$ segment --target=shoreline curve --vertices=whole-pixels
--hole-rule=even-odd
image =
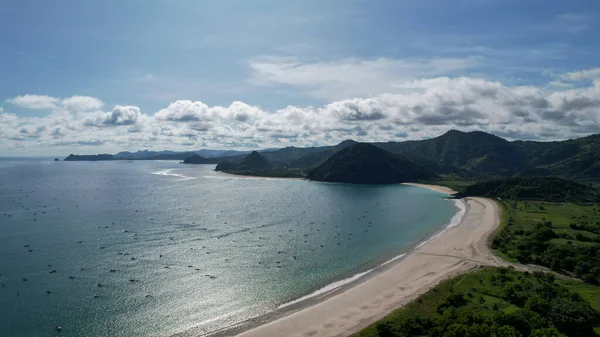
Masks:
[[[349,286],[299,306],[282,313],[257,317],[252,324],[235,326],[215,333],[219,336],[231,336],[236,335],[244,337],[265,336],[345,336],[353,334],[384,317],[393,311],[415,299],[443,281],[482,266],[505,266],[509,264],[494,256],[488,247],[488,240],[500,224],[498,207],[494,200],[473,197],[462,199],[467,208],[459,224],[446,229],[410,251],[398,261]],[[447,194],[456,193],[447,187],[421,184],[405,184],[430,189]]]

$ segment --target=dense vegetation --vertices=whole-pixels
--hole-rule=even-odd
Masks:
[[[391,152],[408,153],[412,154],[416,157],[431,160],[439,166],[443,173],[459,172],[470,177],[491,176],[509,176],[515,174],[525,165],[527,156],[509,141],[493,135],[477,131],[468,133],[452,130],[436,138],[418,141],[378,143],[377,145]]]
[[[518,200],[533,200],[563,202],[594,202],[600,200],[600,194],[597,189],[589,185],[554,177],[538,177],[534,178],[512,178],[487,181],[473,184],[464,188],[461,193],[457,194],[459,198],[471,196],[478,196],[505,199]]]
[[[557,176],[570,179],[585,180],[595,180],[600,179],[600,135],[592,135],[584,138],[555,142],[514,141],[510,142],[498,137],[482,132],[463,132],[452,130],[436,138],[418,141],[378,143],[376,145],[395,153],[411,154],[414,161],[430,169],[439,174],[453,174],[458,177],[473,179],[487,179],[491,177],[528,176]]]
[[[600,207],[596,205],[580,205],[568,203],[526,202],[504,201],[503,205],[505,216],[504,224],[492,241],[492,248],[508,257],[525,264],[531,263],[545,266],[561,273],[577,277],[591,284],[600,284]]]
[[[428,170],[412,162],[402,155],[392,154],[382,149],[370,144],[364,143],[357,143],[341,150],[329,158],[321,165],[308,173],[308,178],[312,180],[331,182],[356,183],[361,184],[389,184],[413,181],[418,181],[436,176]]]
[[[459,337],[482,337],[495,336],[500,337],[523,336],[545,337],[558,336],[596,336],[600,328],[600,313],[590,303],[597,305],[600,298],[598,293],[592,293],[581,287],[574,281],[556,281],[554,275],[537,272],[532,274],[516,272],[505,268],[485,268],[444,282],[406,306],[397,310],[382,320],[357,334],[362,337],[379,336],[383,337],[402,336]]]

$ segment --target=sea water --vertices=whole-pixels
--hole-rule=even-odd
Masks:
[[[455,204],[444,195],[427,189],[402,185],[374,186],[323,183],[300,180],[240,177],[214,172],[214,165],[189,166],[170,161],[55,162],[48,159],[0,159],[0,336],[52,336],[58,324],[62,327],[61,336],[168,336],[180,333],[207,334],[268,312],[311,294],[320,295],[367,274],[377,265],[398,257],[444,228],[458,211]]]

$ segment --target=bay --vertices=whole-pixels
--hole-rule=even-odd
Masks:
[[[401,185],[374,186],[320,183],[301,180],[238,177],[214,172],[214,165],[187,166],[169,161],[58,162],[38,159],[0,159],[0,316],[4,320],[1,336],[46,336],[54,334],[56,324],[62,327],[61,336],[167,336],[188,331],[209,333],[267,312],[334,282],[364,271],[407,251],[446,226],[456,211],[453,201],[446,200],[444,194],[421,188]]]

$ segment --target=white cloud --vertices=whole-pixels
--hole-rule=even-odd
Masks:
[[[194,121],[208,120],[208,106],[202,102],[198,101],[194,102],[187,100],[180,100],[169,104],[168,108],[162,109],[155,114],[155,118],[160,120],[185,122]]]
[[[141,118],[142,114],[140,110],[137,106],[122,106],[118,105],[113,108],[113,111],[107,114],[106,118],[103,122],[103,124],[108,125],[131,125],[136,124],[137,120]]]
[[[573,84],[564,82],[559,80],[555,80],[548,83],[549,88],[550,87],[563,88],[570,88],[574,86]]]
[[[58,104],[46,117],[22,117],[0,110],[0,144],[3,149],[66,149],[70,152],[88,153],[115,152],[122,150],[153,149],[191,150],[202,148],[242,148],[328,145],[350,138],[360,141],[380,141],[418,139],[436,136],[450,129],[481,130],[514,139],[538,139],[549,140],[570,138],[600,132],[600,81],[587,82],[582,86],[567,88],[560,87],[508,86],[499,82],[467,77],[435,77],[399,82],[394,91],[361,98],[341,99],[319,106],[290,106],[274,111],[269,111],[238,101],[228,106],[210,106],[200,101],[181,100],[173,102],[153,115],[144,114],[138,107],[117,105],[111,111],[91,110],[98,105],[80,103],[78,111],[68,110],[66,105]],[[594,73],[594,69],[563,76],[569,79],[590,78]]]
[[[94,97],[84,96],[71,96],[73,97],[61,99],[61,106],[70,111],[92,111],[100,109],[103,105],[103,102]]]
[[[371,96],[389,92],[394,90],[395,86],[412,79],[450,74],[458,70],[463,70],[475,66],[478,60],[472,58],[445,58],[425,60],[415,59],[393,59],[383,58],[368,60],[349,58],[337,61],[310,62],[306,63],[294,58],[270,57],[250,60],[250,66],[253,71],[253,75],[249,82],[255,85],[286,85],[295,87],[311,96],[328,101]]]
[[[600,68],[592,68],[594,69],[589,69],[577,71],[569,72],[559,75],[559,78],[566,81],[571,81],[576,82],[596,79],[600,78]]]
[[[59,99],[52,97],[44,95],[35,95],[25,94],[27,95],[18,96],[14,98],[7,100],[10,103],[26,109],[51,109],[56,108],[56,105],[59,101]]]
[[[69,111],[91,111],[100,109],[103,105],[103,102],[94,97],[84,96],[74,96],[62,99],[44,95],[35,95],[25,94],[27,95],[19,96],[6,101],[10,103],[26,109],[33,109],[37,110],[42,109],[65,109]]]

